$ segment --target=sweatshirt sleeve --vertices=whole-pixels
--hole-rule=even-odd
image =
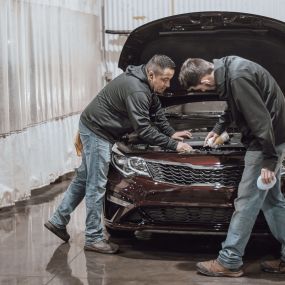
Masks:
[[[178,142],[172,139],[168,136],[159,131],[151,125],[150,114],[149,116],[151,105],[151,101],[145,93],[141,92],[134,92],[127,97],[126,103],[126,107],[130,121],[134,129],[143,140],[152,145],[156,145],[173,150],[176,150]]]
[[[275,147],[275,140],[271,117],[261,97],[259,89],[257,85],[249,79],[245,77],[241,77],[231,81],[231,88],[232,92],[236,105],[238,109],[242,114],[244,118],[247,125],[255,137],[259,142],[262,147],[263,159],[262,168],[265,168],[274,171],[276,167],[278,159],[277,153]]]
[[[229,118],[229,112],[228,107],[227,107],[224,112],[219,119],[219,120],[214,127],[212,131],[219,135],[225,131],[228,126],[229,126],[231,122]]]
[[[154,114],[155,118],[154,122],[157,128],[164,134],[170,137],[175,133],[175,131],[170,125],[165,115],[164,109],[162,109],[161,104],[157,96],[153,95],[152,113]]]

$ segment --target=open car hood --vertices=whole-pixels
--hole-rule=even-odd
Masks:
[[[177,66],[176,72],[171,84],[169,93],[174,95],[187,94],[180,85],[177,78],[182,63],[189,57],[196,57],[203,58],[210,61],[215,58],[220,58],[229,55],[237,55],[259,63],[267,69],[275,78],[283,91],[285,91],[285,82],[284,78],[285,62],[284,52],[285,48],[285,23],[271,18],[256,15],[234,12],[200,12],[196,13],[188,13],[164,18],[148,23],[134,30],[129,36],[123,48],[119,61],[119,67],[124,70],[129,65],[139,65],[145,63],[155,54],[163,54],[167,55],[174,60]]]

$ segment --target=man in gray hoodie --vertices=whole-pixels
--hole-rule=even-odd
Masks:
[[[238,196],[235,202],[235,211],[232,217],[227,236],[217,259],[198,263],[196,268],[200,273],[211,276],[223,276],[238,277],[244,275],[241,268],[243,264],[242,259],[244,251],[259,211],[262,210],[272,233],[278,241],[282,244],[281,259],[262,262],[261,267],[264,271],[274,273],[285,273],[285,200],[280,188],[281,170],[285,152],[285,104],[284,95],[277,83],[268,71],[256,63],[237,56],[228,56],[223,58],[213,60],[213,63],[197,58],[189,59],[184,62],[180,72],[179,79],[182,85],[187,89],[206,91],[215,90],[221,99],[227,101],[228,109],[205,139],[205,145],[209,139],[218,137],[233,121],[239,128],[242,135],[242,141],[247,149],[245,157],[245,166],[238,190]],[[256,181],[260,174],[264,184],[269,184],[276,176],[277,182],[273,187],[266,191],[258,190]]]
[[[146,65],[134,66],[129,66],[124,73],[120,75],[105,86],[86,108],[81,115],[79,125],[79,132],[83,147],[81,166],[76,170],[76,175],[65,193],[63,200],[49,221],[45,223],[45,227],[62,239],[67,242],[70,237],[66,229],[71,214],[85,196],[86,203],[86,224],[84,249],[102,253],[114,253],[118,251],[119,246],[104,239],[102,228],[101,214],[106,189],[107,177],[111,156],[112,145],[123,136],[134,131],[147,143],[180,152],[191,150],[191,146],[183,142],[183,137],[191,138],[191,133],[187,131],[176,132],[169,124],[165,116],[156,93],[163,93],[166,88],[170,86],[170,81],[174,74],[175,64],[169,57],[162,55],[154,55]],[[155,122],[151,121],[151,116],[155,116]]]

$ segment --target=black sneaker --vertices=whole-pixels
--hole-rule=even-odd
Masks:
[[[70,236],[67,231],[66,228],[60,229],[62,228],[59,228],[54,225],[49,221],[45,223],[44,226],[53,233],[63,240],[63,241],[68,242],[68,241],[70,238]]]

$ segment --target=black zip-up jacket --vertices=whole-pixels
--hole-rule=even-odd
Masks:
[[[248,150],[261,150],[263,153],[263,158],[262,167],[274,171],[276,167],[278,159],[275,146],[285,142],[285,102],[284,95],[277,83],[268,71],[258,64],[236,56],[228,56],[223,58],[214,60],[214,74],[217,90],[219,97],[227,101],[229,107],[214,128],[213,131],[219,134],[224,131],[231,122],[235,122],[241,131],[242,135],[242,142]]]
[[[175,131],[169,124],[165,116],[158,97],[152,93],[149,86],[145,69],[145,65],[139,66],[129,66],[125,72],[117,77],[104,87],[99,93],[91,102],[82,113],[80,118],[83,124],[99,136],[113,143],[118,140],[124,135],[136,131],[141,138],[147,143],[160,146],[169,149],[176,150],[178,142],[170,138],[175,132]],[[154,126],[151,121],[151,117],[155,117]]]

